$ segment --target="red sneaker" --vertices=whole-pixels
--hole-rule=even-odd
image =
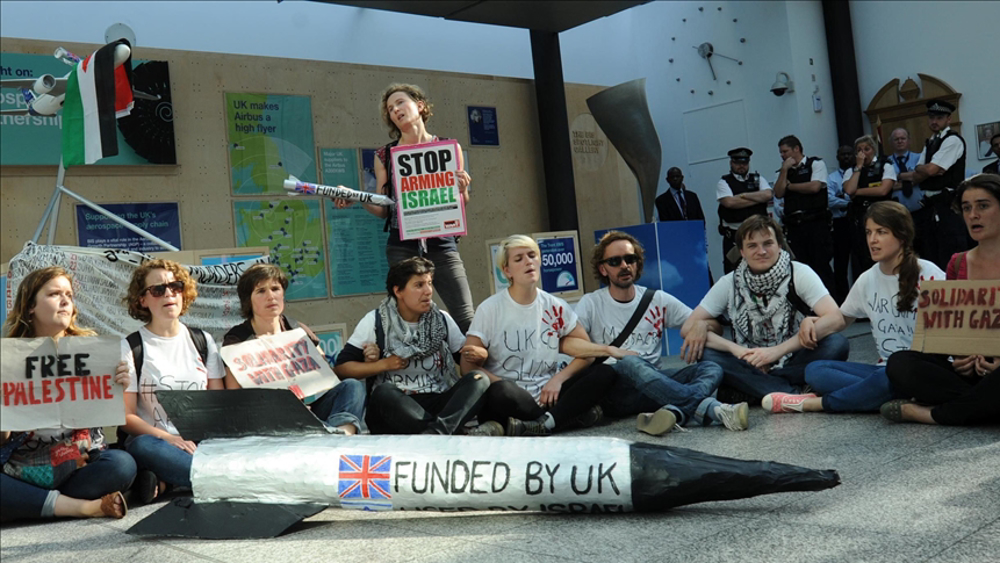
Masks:
[[[798,395],[785,393],[776,392],[764,396],[761,401],[761,405],[765,412],[775,413],[792,412],[803,412],[802,404],[806,399],[818,397],[811,393]]]

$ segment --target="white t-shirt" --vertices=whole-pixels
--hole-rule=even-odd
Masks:
[[[829,293],[819,277],[808,265],[793,261],[792,263],[795,291],[806,305],[813,309],[820,300]],[[699,305],[703,308],[714,318],[724,314],[731,318],[735,317],[734,312],[730,310],[731,297],[734,289],[733,272],[727,274],[712,286]],[[788,327],[790,334],[784,335],[774,335],[775,340],[782,341],[786,340],[798,331],[798,325],[801,320],[801,315],[796,315],[797,321]]]
[[[733,196],[732,190],[728,183],[724,179],[720,179],[716,188],[716,197],[717,201],[727,197]],[[759,175],[759,191],[769,190],[771,187],[763,176],[764,175]],[[733,174],[738,179],[745,180],[746,178]]]
[[[143,327],[139,329],[143,344],[143,359],[141,379],[136,378],[133,354],[127,339],[121,339],[121,358],[128,363],[130,382],[125,392],[137,393],[137,415],[149,424],[175,435],[179,434],[156,397],[155,390],[206,390],[209,379],[223,379],[226,373],[215,341],[207,333],[207,365],[203,363],[186,326],[182,325],[182,329],[175,337],[161,337]]]
[[[654,290],[655,294],[645,313],[621,348],[639,353],[642,358],[655,363],[661,355],[661,345],[664,328],[673,328],[681,326],[691,314],[691,309],[671,295],[659,290]],[[580,323],[588,333],[592,341],[599,344],[610,345],[629,321],[647,288],[635,285],[636,292],[632,302],[622,303],[615,300],[606,287],[584,296],[575,307]],[[604,362],[609,365],[617,361],[610,357]]]
[[[559,341],[578,325],[578,316],[565,301],[539,289],[536,298],[530,305],[521,305],[510,298],[509,291],[504,290],[485,300],[478,308],[467,334],[479,338],[490,353],[483,367],[496,376],[514,381],[537,400],[543,386],[564,367],[565,361],[559,352]]]
[[[890,161],[886,161],[883,166],[882,181],[889,179],[895,181],[897,180],[897,175],[895,165]],[[853,176],[854,172],[853,168],[848,168],[843,177],[843,182],[845,183]],[[870,186],[860,186],[859,184],[858,189],[869,187]]]
[[[390,382],[407,394],[442,393],[449,389],[454,379],[455,373],[444,373],[445,360],[441,352],[418,359],[413,359],[401,370],[387,371],[374,376],[376,383]],[[362,350],[365,343],[376,343],[375,322],[379,310],[375,309],[366,314],[357,325],[347,344]],[[447,328],[448,349],[454,354],[459,352],[464,345],[465,338],[457,324],[448,313],[442,311]],[[416,330],[419,323],[407,323],[409,330]]]
[[[892,353],[902,350],[910,350],[916,322],[916,307],[905,313],[898,312],[896,304],[899,288],[898,275],[884,275],[877,263],[858,277],[841,307],[841,311],[844,316],[856,318],[866,317],[870,319],[872,332],[880,357],[879,365],[884,364]],[[946,274],[932,262],[920,259],[920,280],[946,280]]]
[[[930,162],[945,170],[953,166],[958,159],[964,154],[964,147],[962,141],[956,136],[951,136],[944,140],[938,150],[934,154]],[[926,164],[926,145],[921,152],[917,165]],[[942,137],[948,133],[950,126],[941,131],[938,135]]]

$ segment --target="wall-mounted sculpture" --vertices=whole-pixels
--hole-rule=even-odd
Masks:
[[[637,178],[642,202],[642,214],[646,223],[652,220],[655,199],[660,175],[662,155],[661,145],[649,112],[644,78],[624,83],[607,89],[587,99],[587,104],[598,124]]]

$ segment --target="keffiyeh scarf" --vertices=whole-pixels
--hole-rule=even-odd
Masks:
[[[399,314],[395,297],[386,297],[379,305],[377,312],[381,319],[385,340],[385,349],[381,351],[383,357],[395,355],[405,359],[417,359],[440,354],[443,359],[442,373],[451,374],[455,372],[454,360],[448,347],[447,336],[448,331],[443,315],[436,304],[432,302],[430,311],[421,315],[414,330]]]
[[[797,312],[788,298],[789,286],[792,273],[791,258],[788,252],[782,250],[777,262],[766,272],[759,274],[752,273],[745,260],[741,262],[733,274],[734,288],[730,296],[730,310],[733,316],[734,337],[737,344],[749,347],[768,347],[777,345],[791,337],[798,327]],[[785,357],[778,364],[783,364]]]

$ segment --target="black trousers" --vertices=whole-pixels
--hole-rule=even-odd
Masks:
[[[848,274],[852,250],[851,224],[849,217],[841,217],[832,219],[833,259],[833,265],[834,287],[833,296],[838,304],[842,304],[848,294],[851,284]],[[859,275],[860,271],[854,270],[854,280]]]
[[[374,387],[369,398],[366,416],[366,422],[372,434],[453,434],[478,413],[489,385],[489,378],[480,372],[470,371],[445,393],[406,394],[392,383],[381,383]]]
[[[977,376],[966,377],[956,373],[945,355],[929,354],[911,351],[900,351],[891,355],[887,363],[887,375],[894,389],[902,396],[913,399],[922,404],[935,405],[931,412],[932,418],[939,424],[960,426],[1000,422],[1000,369],[981,377]]]
[[[795,255],[796,260],[809,266],[816,272],[827,289],[830,293],[835,289],[832,270],[830,264],[833,254],[833,244],[829,220],[822,217],[796,224],[786,223],[785,230],[789,245]]]
[[[920,257],[933,262],[944,271],[952,255],[970,249],[974,244],[969,236],[963,219],[950,208],[951,200],[945,193],[927,200],[922,208],[912,213],[916,234],[914,244],[915,250]]]
[[[576,418],[598,403],[607,394],[614,383],[616,374],[609,365],[592,365],[578,373],[563,383],[556,405],[548,410],[555,420],[557,429],[569,429]],[[524,420],[536,420],[544,415],[547,410],[540,406],[530,394],[511,380],[504,379],[491,384],[485,395],[483,404],[479,414],[479,421],[493,420],[505,425],[509,417]]]

